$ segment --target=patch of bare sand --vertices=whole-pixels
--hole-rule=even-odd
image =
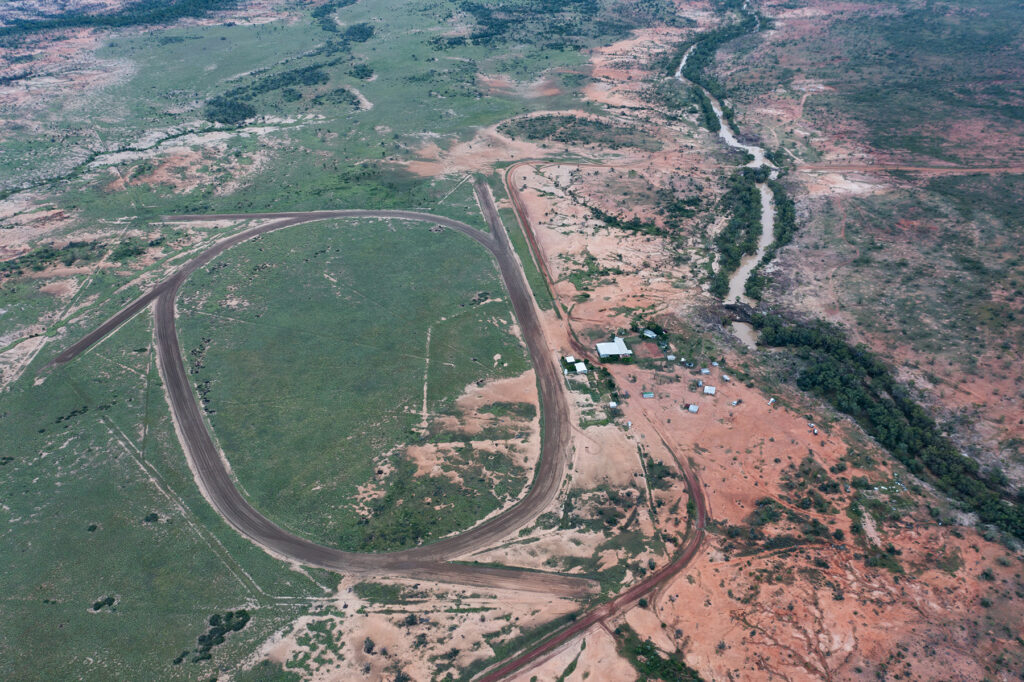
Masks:
[[[30,250],[32,244],[43,238],[66,229],[73,223],[73,215],[40,202],[38,197],[28,192],[23,192],[4,200],[0,201],[0,223],[5,228],[0,230],[0,260],[8,260],[23,254]]]
[[[551,571],[549,560],[553,557],[573,557],[582,558],[591,557],[598,546],[607,540],[603,533],[597,533],[575,530],[552,530],[548,531],[535,532],[526,538],[518,539],[496,548],[480,551],[471,555],[472,560],[487,563],[491,562],[531,569],[545,571]],[[618,563],[618,557],[616,553],[613,563]],[[579,573],[578,568],[568,573]]]
[[[848,551],[816,547],[785,560],[770,554],[722,562],[703,557],[665,589],[655,608],[668,630],[687,649],[686,661],[707,678],[769,674],[792,678],[851,679],[885,666],[911,679],[978,679],[986,676],[985,667],[997,650],[1007,653],[1007,633],[1019,631],[1019,621],[1004,630],[1021,600],[1008,593],[1006,602],[985,611],[987,624],[977,620],[979,599],[1004,590],[973,578],[978,571],[991,570],[995,583],[1009,579],[1016,567],[1001,567],[992,560],[1006,551],[971,534],[961,539],[935,527],[898,531],[888,539],[904,550],[901,560],[923,568],[900,577],[881,569],[868,569]],[[966,565],[953,573],[935,568],[936,556],[965,557]]]
[[[478,74],[476,80],[492,94],[512,94],[529,99],[559,95],[562,91],[551,76],[542,76],[530,82],[524,82],[516,81],[506,74],[489,75],[485,74]]]
[[[517,465],[533,471],[540,454],[539,398],[537,394],[535,372],[530,370],[518,376],[488,381],[482,384],[471,383],[456,400],[454,414],[433,416],[429,430],[438,430],[466,436],[475,436],[487,429],[503,430],[514,434],[512,438],[505,440],[482,439],[469,441],[475,449],[509,454]],[[443,472],[454,480],[459,476],[453,471],[442,471],[442,466],[461,445],[449,443],[428,443],[411,445],[405,448],[405,454],[417,464],[417,475],[436,475]],[[483,410],[496,403],[516,403],[532,406],[534,415],[531,420],[512,414],[497,415]]]
[[[45,344],[48,338],[44,334],[46,328],[42,325],[30,325],[4,334],[0,341],[0,347],[10,344],[20,339],[20,342],[0,353],[0,392],[21,376],[34,357]]]
[[[863,172],[851,172],[847,173],[833,172],[824,172],[807,169],[802,169],[798,167],[808,194],[813,197],[824,195],[846,194],[855,195],[878,193],[886,189],[883,183],[873,179],[867,174]]]
[[[531,404],[536,410],[539,406],[535,372],[532,369],[518,376],[489,381],[481,385],[474,383],[468,385],[456,402],[456,407],[460,415],[460,429],[467,434],[477,434],[484,426],[493,424],[495,417],[488,413],[480,412],[482,408],[502,402]]]
[[[651,639],[652,643],[662,651],[668,653],[676,652],[676,644],[662,626],[662,622],[651,609],[637,606],[626,612],[624,616],[625,621],[635,632],[644,633]]]
[[[650,86],[647,80],[652,56],[665,51],[680,40],[685,30],[671,27],[656,27],[632,31],[630,38],[596,49],[590,59],[592,80],[584,89],[584,95],[590,100],[613,107],[645,107],[643,92]]]
[[[409,170],[419,175],[433,177],[448,174],[471,172],[491,172],[497,163],[526,158],[542,158],[554,155],[560,151],[551,145],[513,139],[500,133],[496,125],[479,129],[473,139],[466,142],[457,142],[447,149],[442,148],[435,139],[429,139],[415,152],[419,160],[400,162]],[[532,112],[516,118],[528,118],[549,115],[568,115],[597,120],[609,120],[605,117],[579,109],[552,111],[545,110]]]
[[[360,110],[365,111],[373,110],[374,103],[367,98],[361,91],[360,91],[350,85],[346,88],[351,91],[356,97],[359,103]]]
[[[112,157],[102,159],[102,164],[113,164],[116,160],[122,163],[137,159],[143,163],[124,169],[111,165],[107,166],[115,178],[105,187],[109,191],[120,191],[131,186],[147,185],[167,187],[177,193],[187,193],[210,181],[212,175],[226,173],[231,179],[225,182],[218,182],[215,192],[218,196],[228,195],[242,187],[246,178],[258,173],[264,168],[269,157],[269,151],[260,150],[241,158],[229,157],[226,153],[228,148],[224,138],[197,149],[187,146],[156,146],[143,152],[128,152],[119,159]]]
[[[491,172],[497,163],[518,159],[543,157],[549,155],[552,151],[530,142],[514,140],[497,132],[497,125],[478,130],[475,136],[467,142],[460,142],[445,150],[432,141],[425,144],[416,153],[420,160],[402,162],[409,171],[421,176],[432,177],[449,174],[472,172]]]
[[[60,298],[67,298],[73,295],[78,290],[78,282],[73,278],[68,278],[64,279],[59,279],[49,282],[38,289],[42,292],[53,295]]]
[[[573,486],[580,489],[593,489],[603,484],[615,487],[624,487],[631,484],[640,468],[635,442],[631,441],[621,427],[615,424],[591,427],[574,434],[575,456],[573,462]]]

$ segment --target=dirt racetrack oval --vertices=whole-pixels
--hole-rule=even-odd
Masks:
[[[530,290],[485,182],[478,180],[475,190],[491,232],[485,233],[457,220],[427,213],[395,210],[347,210],[285,213],[196,215],[169,217],[176,222],[219,220],[268,219],[272,222],[245,230],[221,241],[188,261],[176,272],[57,356],[49,365],[62,365],[93,346],[154,300],[155,334],[158,360],[178,435],[193,473],[204,496],[230,526],[268,552],[284,560],[342,572],[415,577],[422,579],[577,596],[595,591],[593,581],[555,574],[447,562],[495,543],[530,522],[556,498],[568,466],[569,414],[562,380],[549,352]],[[207,428],[186,373],[175,326],[175,303],[178,291],[191,274],[227,250],[258,235],[314,221],[347,218],[380,218],[425,222],[451,229],[470,237],[490,251],[498,265],[537,376],[543,425],[540,461],[526,496],[507,510],[459,534],[411,549],[377,554],[344,551],[315,543],[287,532],[258,512],[242,497]]]

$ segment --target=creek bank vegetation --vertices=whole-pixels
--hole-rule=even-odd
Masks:
[[[797,230],[796,213],[795,203],[788,194],[783,184],[777,180],[768,180],[768,185],[772,193],[775,208],[774,227],[774,239],[757,265],[749,276],[744,286],[744,293],[752,299],[759,300],[763,297],[764,291],[770,282],[770,278],[765,274],[764,269],[775,257],[780,249],[792,242]]]
[[[766,180],[769,172],[767,168],[755,169],[744,168],[730,176],[727,182],[728,189],[719,204],[730,216],[728,223],[715,237],[714,242],[719,252],[718,267],[712,279],[710,292],[714,295],[723,298],[728,294],[730,277],[739,268],[743,256],[755,254],[762,231],[762,209],[760,192],[756,184]]]
[[[773,314],[758,314],[753,317],[754,325],[760,332],[760,343],[765,346],[790,349],[802,362],[795,381],[798,387],[825,400],[838,411],[852,418],[913,473],[931,482],[981,520],[1018,539],[1024,539],[1024,510],[1005,487],[1004,477],[990,474],[983,475],[976,461],[960,453],[932,417],[915,401],[906,387],[897,382],[891,369],[864,346],[851,346],[837,327],[820,321],[807,324],[795,323]]]

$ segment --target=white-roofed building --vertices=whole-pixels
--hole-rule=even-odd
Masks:
[[[587,374],[588,370],[584,362],[576,362],[574,365],[577,374]]]
[[[597,343],[596,347],[599,357],[603,358],[614,357],[628,357],[632,355],[632,351],[626,346],[624,340],[620,337],[615,336],[612,342],[607,342]]]
[[[716,388],[713,386],[704,386],[703,389],[703,393],[707,395],[715,395],[716,393]]]

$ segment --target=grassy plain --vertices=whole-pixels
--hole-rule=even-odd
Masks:
[[[461,234],[430,231],[427,225],[400,221],[318,222],[270,234],[236,248],[193,277],[183,289],[180,326],[186,357],[216,433],[241,484],[256,508],[300,535],[353,550],[395,549],[434,539],[468,525],[493,510],[509,494],[516,495],[526,481],[523,470],[502,458],[485,461],[481,453],[450,469],[461,474],[462,486],[443,476],[418,479],[400,451],[404,443],[420,443],[425,379],[428,414],[452,411],[455,398],[471,383],[520,374],[530,367],[525,352],[510,326],[514,321],[489,252]],[[385,498],[362,500],[376,512],[366,520],[359,512],[359,491],[367,485]],[[496,475],[493,485],[482,485],[481,465]]]
[[[323,596],[334,580],[322,571],[295,572],[263,553],[226,526],[199,495],[174,434],[150,345],[150,321],[141,315],[78,361],[46,375],[41,385],[34,385],[35,372],[21,378],[3,398],[4,463],[0,470],[5,567],[0,578],[4,599],[0,628],[5,634],[0,671],[6,679],[75,678],[134,678],[193,679],[211,674],[215,667],[239,657],[306,607],[311,597]],[[252,619],[245,629],[228,637],[207,662],[172,664],[181,652],[194,649],[212,614],[240,608],[249,609]],[[105,597],[114,597],[114,605],[93,609]],[[68,641],[75,642],[75,655],[68,654]]]

